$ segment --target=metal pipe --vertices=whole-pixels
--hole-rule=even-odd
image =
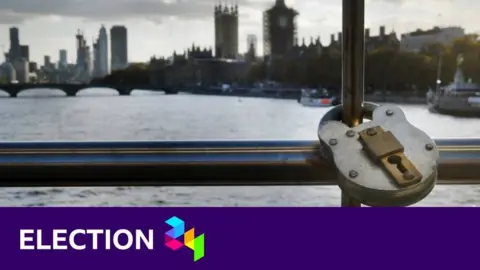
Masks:
[[[365,0],[343,0],[342,15],[343,19],[342,44],[342,94],[343,116],[343,122],[350,126],[356,126],[362,122],[362,106],[364,99],[364,53],[365,55],[364,44]]]
[[[365,0],[343,0],[342,13],[342,94],[343,122],[351,127],[361,124],[363,118],[362,107],[364,99],[364,30],[365,4]],[[361,207],[360,203],[355,201],[342,191],[342,206]]]
[[[146,141],[144,142],[10,142],[0,143],[0,186],[5,187],[40,186],[188,186],[295,185],[336,185],[336,174],[334,169],[324,162],[316,141]],[[443,139],[435,141],[440,149],[439,184],[480,184],[480,139]]]

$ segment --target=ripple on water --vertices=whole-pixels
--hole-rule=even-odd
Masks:
[[[97,97],[97,92],[88,91],[75,98],[30,97],[26,94],[18,99],[0,98],[0,140],[30,141],[47,140],[184,140],[207,139],[300,139],[315,140],[318,121],[327,109],[302,107],[292,100],[182,95],[171,95],[167,96],[138,91],[129,97],[114,96],[110,90]],[[339,206],[340,193],[337,187],[302,187],[195,187],[161,188],[125,187],[99,188],[6,188],[0,191],[0,205],[7,206],[162,206],[316,206]],[[476,119],[463,119],[429,114],[424,106],[402,106],[409,120],[433,137],[479,137],[480,127]],[[455,205],[480,205],[480,188],[473,186],[440,186],[419,206],[432,205],[440,206]]]

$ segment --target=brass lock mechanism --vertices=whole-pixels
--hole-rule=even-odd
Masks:
[[[393,134],[392,132],[383,130],[379,125],[374,127],[368,128],[359,132],[359,140],[368,156],[386,171],[399,187],[407,187],[415,184],[421,181],[423,176],[404,153],[404,147]]]

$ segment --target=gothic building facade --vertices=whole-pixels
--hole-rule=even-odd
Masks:
[[[264,12],[263,22],[264,50],[264,56],[285,56],[290,52],[295,45],[296,35],[297,35],[296,16],[298,16],[298,12],[291,8],[287,7],[284,0],[276,0],[275,5],[271,8]]]
[[[238,55],[239,47],[239,43],[238,34],[239,25],[238,6],[236,5],[232,6],[222,5],[221,4],[214,7],[214,18],[215,40],[215,58],[232,59],[236,59]]]

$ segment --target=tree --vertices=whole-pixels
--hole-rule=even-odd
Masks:
[[[143,64],[135,64],[123,69],[114,71],[110,74],[102,78],[97,78],[92,80],[91,83],[112,84],[142,84],[147,85],[145,84],[150,84],[150,75],[149,70],[147,66]]]
[[[441,44],[432,44],[423,48],[419,53],[401,51],[391,48],[381,48],[367,53],[365,60],[365,85],[380,90],[386,90],[409,93],[413,88],[425,91],[430,87],[434,87],[436,83],[438,70],[441,66],[440,79],[444,84],[452,82],[457,66],[457,57],[462,54],[464,59],[461,67],[466,77],[480,83],[480,42],[477,35],[468,35],[457,40],[447,47]],[[339,88],[341,84],[341,55],[338,50],[325,48],[321,54],[309,54],[296,57],[288,57],[274,63],[272,78],[286,84],[295,85],[302,87],[323,85],[332,88]],[[256,72],[254,76],[250,73],[250,81],[256,81],[266,79],[261,72]]]

